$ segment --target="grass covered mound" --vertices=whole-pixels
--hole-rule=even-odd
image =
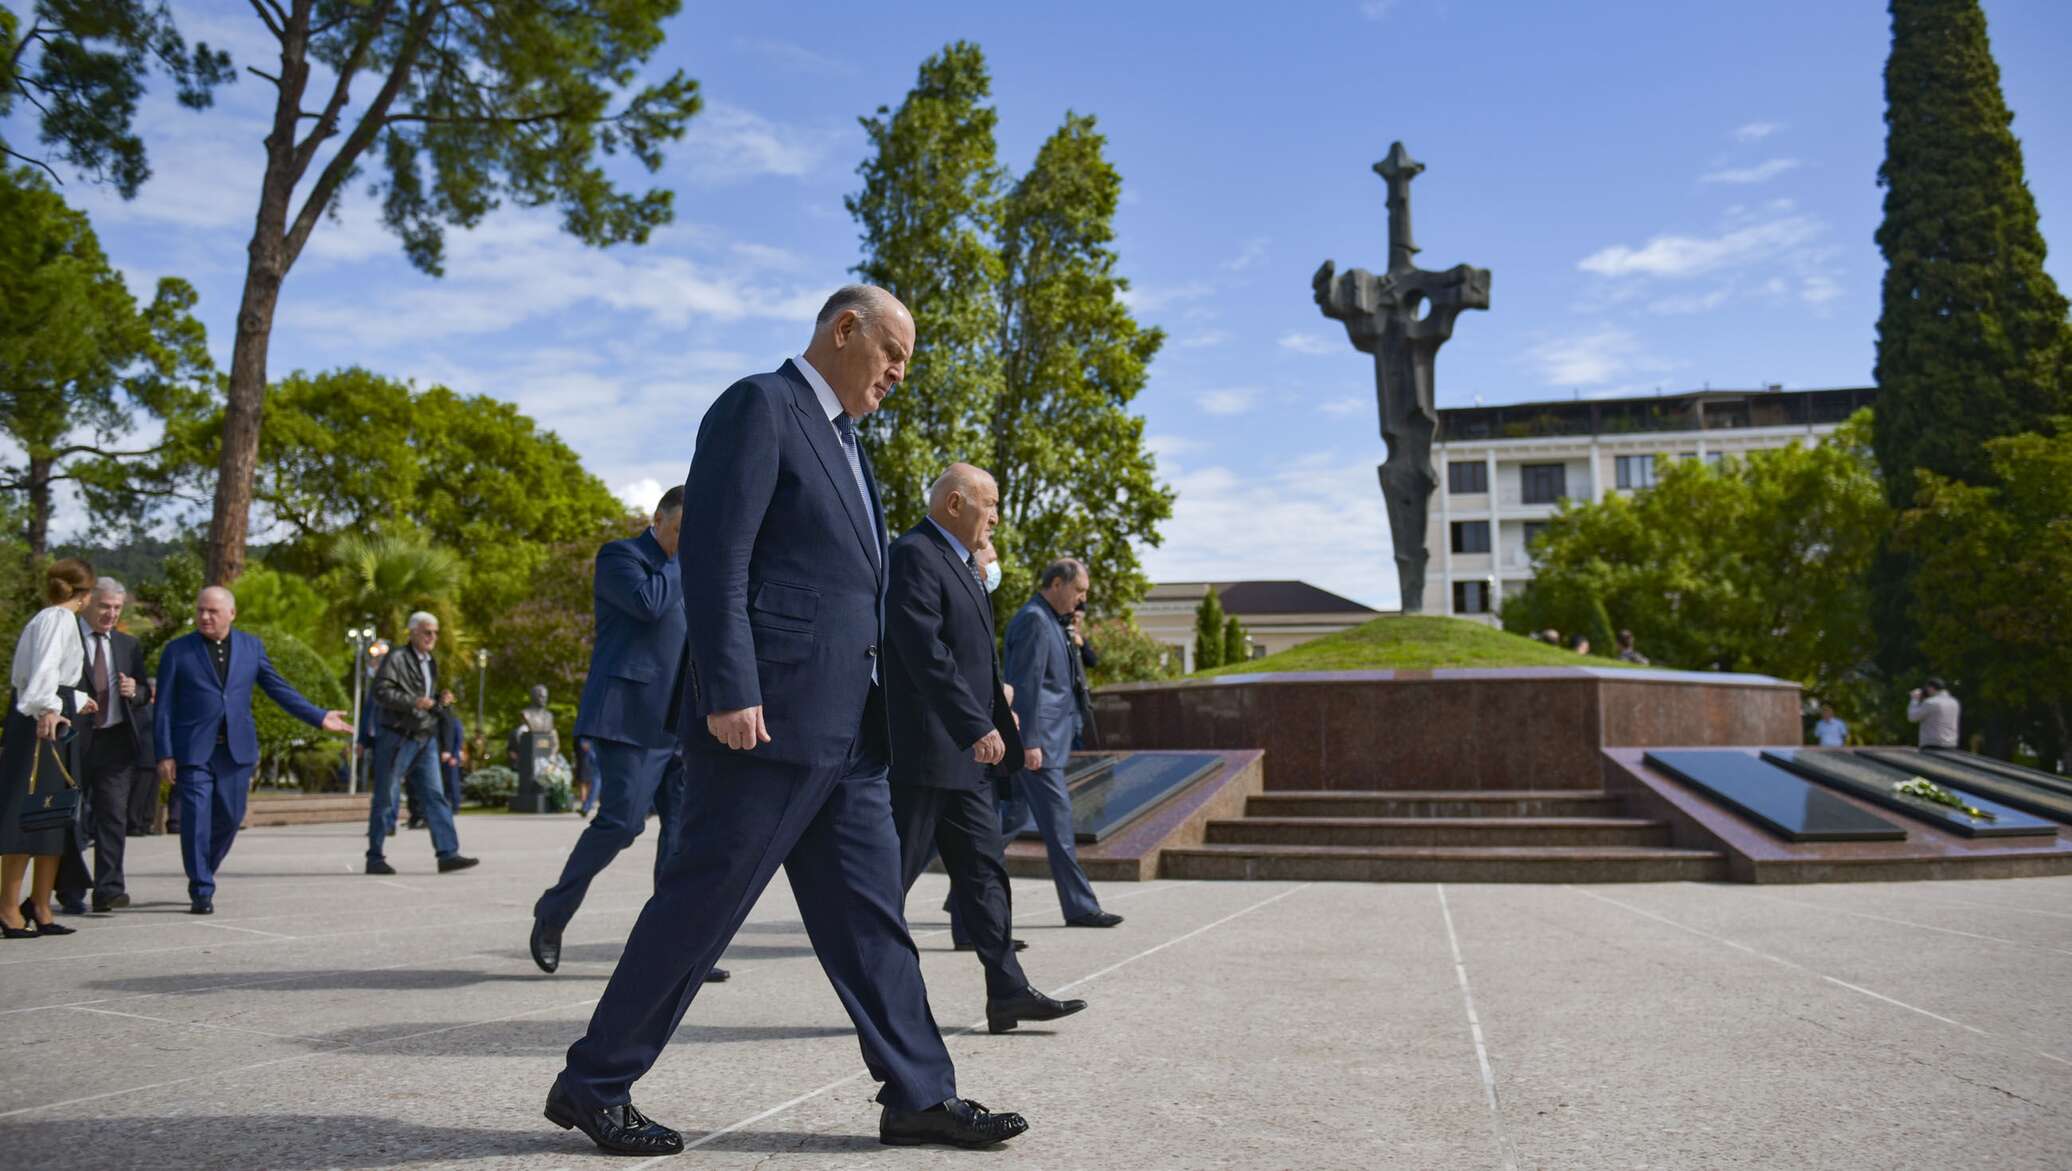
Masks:
[[[1436,615],[1392,615],[1256,660],[1197,672],[1193,678],[1238,674],[1309,671],[1399,669],[1539,667],[1557,666],[1621,667],[1626,665],[1597,655],[1584,656],[1468,620]]]

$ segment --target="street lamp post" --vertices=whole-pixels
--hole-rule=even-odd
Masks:
[[[486,689],[486,666],[489,659],[489,654],[486,648],[478,648],[475,655],[478,668],[477,711],[476,738],[484,745],[483,750],[486,755],[486,734],[484,708]]]
[[[353,688],[353,731],[348,742],[348,794],[356,794],[360,770],[361,747],[358,741],[361,718],[365,655],[373,634],[371,629],[356,626],[346,631],[346,639],[352,648],[351,673]]]

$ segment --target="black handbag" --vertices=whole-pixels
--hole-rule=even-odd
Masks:
[[[65,765],[56,743],[40,739],[33,740],[33,752],[27,792],[19,811],[18,820],[20,828],[25,834],[61,829],[73,824],[78,814],[80,795],[76,784]],[[41,795],[37,795],[36,782],[41,758],[47,747],[65,783],[64,788],[55,788]]]

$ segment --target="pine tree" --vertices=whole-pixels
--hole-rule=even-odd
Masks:
[[[1203,670],[1222,665],[1224,661],[1225,617],[1217,591],[1211,585],[1197,609],[1197,626],[1194,650],[1195,670]]]
[[[1223,664],[1241,663],[1247,660],[1246,634],[1238,618],[1231,616],[1226,619],[1223,635]]]
[[[2072,410],[2065,368],[2067,302],[2044,269],[2045,246],[1988,40],[1985,18],[1977,0],[1892,0],[1893,45],[1886,72],[1888,141],[1878,180],[1887,193],[1877,241],[1887,261],[1877,347],[1875,447],[1891,504],[1902,509],[1914,503],[1917,468],[1968,484],[1991,482],[1984,440],[2030,431],[2049,431],[2048,417]]]

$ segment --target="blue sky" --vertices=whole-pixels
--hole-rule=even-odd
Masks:
[[[682,477],[702,410],[727,383],[799,349],[811,310],[857,259],[856,229],[841,206],[865,147],[856,118],[902,98],[922,57],[959,37],[980,43],[993,69],[1002,161],[1019,170],[1068,109],[1097,114],[1125,183],[1118,242],[1138,317],[1170,332],[1141,405],[1164,478],[1180,492],[1175,516],[1145,560],[1155,579],[1302,577],[1380,607],[1398,596],[1373,466],[1381,459],[1369,364],[1312,305],[1309,279],[1322,259],[1378,270],[1386,264],[1383,185],[1368,169],[1399,138],[1429,168],[1413,187],[1416,233],[1427,268],[1468,262],[1494,270],[1491,311],[1464,315],[1438,362],[1441,406],[1713,387],[1862,385],[1870,380],[1881,261],[1875,249],[1888,17],[1877,3],[1362,0],[1281,4],[966,3],[685,4],[656,63],[698,77],[709,105],[658,179],[677,191],[678,221],[643,249],[589,250],[558,234],[550,217],[502,211],[476,232],[452,234],[445,280],[413,272],[358,195],[318,233],[287,284],[271,349],[273,373],[359,363],[390,374],[511,399],[561,434],[609,485],[639,499]],[[153,96],[144,114],[156,177],[130,205],[77,180],[66,187],[138,290],[162,273],[193,279],[216,350],[227,361],[270,90],[247,75],[202,116]],[[2072,228],[2072,9],[2057,0],[1989,0],[1985,8],[2047,238]],[[176,3],[187,29],[263,67],[268,41],[243,2]],[[2062,238],[2051,271],[2071,285]]]

